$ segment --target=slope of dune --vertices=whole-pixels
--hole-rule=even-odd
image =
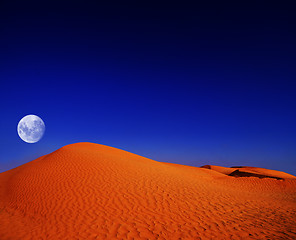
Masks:
[[[280,171],[272,170],[263,168],[253,167],[244,166],[230,167],[224,167],[212,165],[205,165],[200,167],[213,170],[217,172],[222,173],[229,176],[240,177],[249,177],[268,178],[272,178],[280,180],[281,179],[296,179],[296,177],[290,174]]]
[[[199,168],[158,162],[121,150],[97,144],[87,143],[79,143],[66,146],[50,154],[6,172],[0,174],[0,239],[127,239],[286,239],[296,239],[296,181],[292,179],[279,180],[253,177],[243,178],[236,178],[205,168]]]
[[[201,166],[201,168],[205,168],[213,170],[217,172],[218,172],[228,175],[235,171],[237,169],[232,168],[219,166],[211,165],[203,165],[205,166]]]
[[[267,177],[279,179],[296,179],[296,177],[290,174],[280,171],[273,170],[269,169],[254,167],[233,167],[237,170],[235,172],[231,172],[233,176],[247,175],[249,174],[250,176],[261,175],[258,177]]]

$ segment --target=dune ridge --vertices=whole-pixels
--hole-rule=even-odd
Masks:
[[[247,177],[233,177],[212,169],[192,167],[158,162],[118,149],[98,144],[88,143],[77,143],[63,147],[52,153],[8,171],[0,174],[0,239],[133,239],[290,239],[296,239],[296,180],[292,178],[284,178],[280,180],[269,178]]]
[[[240,177],[249,177],[268,178],[272,178],[280,180],[287,179],[296,179],[296,177],[290,174],[280,171],[273,170],[262,168],[256,167],[242,166],[224,167],[212,165],[205,165],[200,167],[203,168],[214,170],[214,171],[222,173],[229,176]]]

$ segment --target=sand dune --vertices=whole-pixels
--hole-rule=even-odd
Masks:
[[[165,239],[296,239],[296,180],[292,178],[282,178],[278,180],[270,178],[246,177],[230,177],[227,168],[220,172],[205,168],[199,168],[158,162],[121,150],[97,144],[87,143],[79,143],[66,146],[50,154],[11,170],[0,174],[0,240],[13,239]]]
[[[218,172],[228,175],[235,171],[237,169],[226,167],[224,167],[212,165],[205,165],[200,168],[205,168],[213,170],[217,172]]]
[[[296,181],[296,177],[290,174],[284,172],[273,170],[262,168],[254,167],[242,166],[228,167],[224,167],[212,165],[205,165],[200,168],[205,168],[213,170],[217,172],[219,172],[229,176],[240,177],[249,177],[268,178],[272,178],[280,180],[287,179],[295,179]]]

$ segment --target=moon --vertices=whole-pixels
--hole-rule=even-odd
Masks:
[[[45,131],[45,125],[42,119],[39,117],[35,115],[27,115],[20,120],[17,127],[17,131],[20,138],[24,141],[28,143],[35,143],[39,141],[43,136]]]

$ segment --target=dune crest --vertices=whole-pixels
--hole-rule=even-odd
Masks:
[[[164,239],[296,239],[296,180],[292,177],[279,181],[271,178],[243,177],[231,177],[229,168],[215,167],[217,171],[211,168],[201,168],[157,162],[119,149],[92,143],[78,143],[65,146],[52,153],[8,171],[0,174],[0,239]],[[276,174],[271,170],[265,169],[265,174]],[[247,171],[259,172],[259,169],[243,169]],[[240,170],[232,168],[232,172]]]
[[[205,165],[200,168],[203,168],[210,169],[224,174],[229,176],[240,177],[250,177],[267,178],[271,178],[280,180],[287,179],[296,179],[296,177],[290,174],[280,171],[272,170],[263,168],[253,167],[244,166],[224,167],[212,165]]]

